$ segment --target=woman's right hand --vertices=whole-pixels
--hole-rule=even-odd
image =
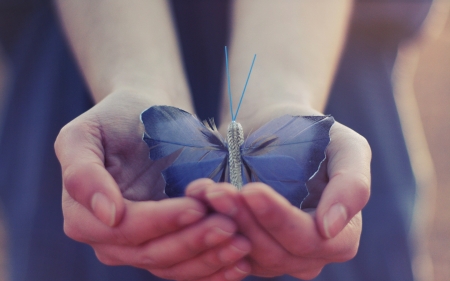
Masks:
[[[64,217],[64,229],[67,235],[73,239],[91,245],[100,261],[109,265],[128,265],[145,269],[162,278],[181,280],[240,280],[250,272],[250,267],[243,257],[251,251],[248,239],[236,234],[237,224],[229,218],[221,214],[207,215],[207,208],[198,200],[191,198],[164,199],[162,189],[163,183],[160,173],[165,163],[152,162],[148,157],[149,149],[142,140],[143,128],[138,116],[145,108],[158,103],[146,96],[134,93],[112,93],[91,109],[69,123],[62,129],[55,143],[55,150],[62,167],[63,181],[63,194],[62,205]],[[132,197],[143,192],[149,201],[130,201],[123,198],[122,193]],[[162,96],[157,93],[153,97]]]

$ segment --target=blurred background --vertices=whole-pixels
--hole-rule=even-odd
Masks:
[[[417,211],[415,215],[420,232],[416,239],[426,240],[425,245],[415,264],[418,276],[424,276],[423,280],[445,281],[450,279],[450,191],[449,186],[450,178],[450,34],[449,1],[444,0],[434,5],[433,9],[421,32],[415,39],[401,47],[393,78],[395,82],[397,104],[401,115],[403,129],[407,137],[408,146],[418,181],[421,186]],[[5,245],[5,228],[0,224],[0,280],[6,280],[7,262],[4,251]],[[7,74],[0,52],[0,88]],[[3,97],[0,89],[0,109]],[[433,272],[434,278],[430,278],[429,272]],[[427,145],[430,150],[424,149]]]
[[[440,281],[449,280],[450,272],[450,191],[449,187],[450,179],[450,69],[450,32],[449,1],[437,1],[432,9],[418,37],[401,47],[393,78],[395,83],[396,99],[402,121],[402,126],[407,139],[408,149],[410,153],[414,170],[421,189],[416,216],[416,220],[421,230],[418,239],[426,239],[425,248],[415,264],[416,268],[425,271],[416,273],[423,280],[431,280]],[[426,276],[431,270],[434,274],[434,279]]]

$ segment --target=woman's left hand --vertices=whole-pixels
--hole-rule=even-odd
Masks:
[[[324,266],[329,263],[346,261],[354,257],[358,249],[362,225],[361,211],[369,199],[370,189],[370,166],[371,152],[366,140],[350,129],[336,122],[330,132],[331,141],[326,151],[327,160],[323,162],[320,170],[308,184],[310,190],[324,190],[315,209],[303,210],[291,205],[287,200],[263,183],[250,183],[244,186],[241,192],[228,183],[215,183],[210,180],[202,179],[191,183],[186,191],[186,195],[202,200],[212,207],[215,211],[229,216],[238,224],[240,232],[252,242],[252,250],[248,258],[252,268],[252,275],[268,277],[288,274],[301,279],[311,279],[318,275]]]

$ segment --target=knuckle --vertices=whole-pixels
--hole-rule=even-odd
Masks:
[[[57,137],[54,144],[54,148],[57,155],[58,157],[60,149],[64,146],[66,138],[66,137],[69,133],[71,129],[71,123],[69,123],[62,127],[61,129],[57,136]]]
[[[76,241],[82,242],[86,242],[84,238],[78,230],[73,224],[69,223],[66,221],[64,221],[63,229],[66,236]]]
[[[63,228],[65,235],[73,239],[78,241],[78,237],[77,233],[74,229],[74,227],[70,224],[66,222],[64,222]]]
[[[354,180],[355,182],[354,187],[354,191],[353,191],[362,202],[367,203],[368,200],[370,196],[370,191],[371,181],[369,177],[361,173],[356,174],[358,175],[354,175]]]
[[[71,168],[72,167],[66,167],[68,168],[64,170],[62,174],[63,181],[63,185],[64,187],[69,193],[70,195],[81,183],[81,177],[78,176],[76,170]]]
[[[371,150],[370,145],[367,139],[361,135],[358,134],[361,145],[363,149],[367,152],[370,157],[371,155]]]

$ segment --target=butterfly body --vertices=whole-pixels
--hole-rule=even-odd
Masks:
[[[244,138],[243,129],[240,123],[236,122],[237,121],[233,121],[229,124],[227,132],[228,155],[230,183],[232,184],[240,190],[243,184],[242,177],[242,167],[241,150],[241,146],[244,142]]]

